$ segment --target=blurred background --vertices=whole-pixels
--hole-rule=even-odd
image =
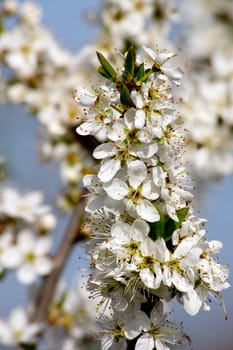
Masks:
[[[37,120],[27,115],[24,107],[12,106],[1,106],[0,131],[0,153],[7,158],[7,172],[9,184],[14,184],[18,188],[32,190],[40,190],[44,192],[46,197],[46,202],[53,203],[55,195],[59,188],[60,180],[56,166],[52,165],[41,165],[36,149],[39,136]],[[233,268],[233,176],[228,176],[221,180],[202,184],[199,204],[197,210],[200,216],[208,219],[207,227],[207,239],[220,239],[223,243],[223,248],[219,257],[220,262],[229,264],[230,272]],[[73,52],[77,51],[94,38],[97,28],[86,23],[84,13],[89,9],[93,10],[99,7],[98,0],[77,1],[73,0],[61,0],[57,2],[42,0],[36,2],[43,8],[43,23],[54,35],[59,43]],[[221,306],[214,301],[211,313],[202,311],[195,317],[189,316],[183,312],[181,307],[173,312],[175,320],[183,322],[184,329],[193,341],[193,350],[233,350],[233,288],[229,289],[223,292],[225,302],[228,313],[228,319],[224,320],[224,314]],[[15,275],[10,273],[5,282],[0,284],[0,316],[4,317],[8,315],[10,308],[27,302],[27,289],[16,281]],[[77,247],[74,251],[65,269],[64,276],[68,284],[72,284],[81,273],[80,268],[87,266],[87,262],[78,260],[78,256],[84,256],[83,248]],[[67,224],[67,218],[60,216],[56,233],[58,242]],[[229,279],[232,284],[232,272]]]

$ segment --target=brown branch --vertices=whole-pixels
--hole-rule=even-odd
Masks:
[[[76,243],[84,238],[80,232],[80,228],[82,221],[84,213],[85,201],[81,195],[78,205],[75,207],[69,222],[67,229],[54,257],[54,267],[50,274],[44,278],[42,283],[38,291],[34,306],[34,311],[31,318],[31,322],[42,322],[47,320],[49,307],[54,295],[55,290],[60,276],[65,265],[75,244]]]

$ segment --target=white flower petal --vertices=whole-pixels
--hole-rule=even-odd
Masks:
[[[134,125],[135,120],[135,116],[136,110],[137,109],[131,108],[124,114],[124,119],[125,123],[129,130],[131,130],[135,128],[135,123]]]
[[[117,120],[114,124],[112,128],[108,133],[108,139],[109,139],[115,142],[123,140],[125,136],[124,129],[125,131],[125,124],[123,120]]]
[[[179,290],[181,292],[189,292],[193,290],[193,285],[183,276],[175,270],[174,270],[172,274],[172,282],[178,291]]]
[[[152,335],[148,334],[144,334],[138,339],[135,348],[135,350],[153,350],[155,345],[155,343]]]
[[[114,224],[113,225],[111,231],[111,235],[115,240],[118,244],[124,244],[129,242],[130,240],[129,232],[130,230],[130,225],[126,223],[120,221]]]
[[[134,160],[136,161],[131,161],[127,163],[128,172],[129,180],[129,184],[135,189],[139,188],[138,187],[143,181],[146,178],[147,174],[147,170],[146,166],[143,162],[139,160]]]
[[[95,211],[104,207],[105,203],[106,196],[104,195],[100,195],[96,197],[95,198],[88,202],[85,208],[85,209],[87,212],[91,212]]]
[[[98,190],[98,192],[102,192],[100,180],[98,179],[97,175],[88,174],[83,177],[83,183],[84,187],[85,187],[91,192],[95,191],[95,194]]]
[[[146,114],[144,110],[137,110],[135,116],[135,126],[138,130],[139,129],[143,128],[145,124]]]
[[[96,159],[101,159],[105,158],[110,157],[116,154],[116,150],[113,143],[109,142],[110,143],[105,143],[101,144],[95,148],[94,152],[93,153],[93,157]]]
[[[150,230],[150,228],[148,224],[143,220],[139,219],[136,219],[133,223],[131,230],[131,235],[130,233],[131,238],[135,240],[136,241],[143,242],[148,235]]]
[[[171,58],[177,55],[171,52],[164,51],[162,52],[161,52],[157,55],[156,60],[156,61],[159,65],[163,65],[165,63]]]
[[[100,130],[101,126],[100,124],[92,121],[86,121],[88,122],[83,122],[80,126],[76,128],[76,132],[80,135],[84,136],[89,135],[94,135]]]
[[[41,331],[41,325],[37,324],[29,324],[31,325],[27,325],[26,330],[25,328],[24,332],[21,337],[21,342],[32,342],[37,334]]]
[[[173,253],[174,258],[178,258],[184,256],[186,256],[190,251],[196,242],[192,238],[188,237],[188,238],[182,240],[179,244],[175,250],[174,255]]]
[[[157,338],[155,342],[156,348],[156,350],[170,350],[171,348],[167,346],[158,339]]]
[[[153,180],[156,186],[160,187],[164,187],[165,183],[165,179],[167,175],[160,166],[156,166],[155,168],[154,166],[152,170]]]
[[[103,182],[109,182],[116,174],[121,167],[121,163],[119,159],[115,160],[113,159],[105,161],[103,164],[102,164],[98,174],[99,179]]]
[[[195,316],[199,311],[202,305],[202,302],[200,298],[196,292],[194,291],[186,293],[183,296],[184,308],[188,314],[192,315],[190,316]]]
[[[165,242],[163,238],[162,238],[155,240],[155,255],[160,262],[165,262],[169,260],[169,254],[170,256],[169,250],[168,250]]]
[[[208,243],[209,245],[209,247],[211,251],[211,253],[215,254],[219,252],[222,249],[223,245],[221,241],[213,240]]]
[[[147,159],[152,157],[158,150],[158,144],[156,143],[152,143],[150,144],[142,144],[139,146],[132,145],[132,149],[129,153],[140,158],[144,158]]]
[[[146,330],[150,328],[150,321],[148,317],[144,312],[140,310],[136,310],[132,315],[128,314],[126,317],[126,320],[124,328],[124,332],[127,339],[133,339],[138,336],[141,332],[142,330]]]
[[[34,266],[30,264],[25,264],[20,267],[20,268],[17,272],[17,277],[20,282],[24,284],[30,284],[34,282],[36,278],[36,272]]]
[[[157,269],[157,271],[156,272],[152,272],[151,269],[147,268],[145,268],[141,270],[139,274],[142,282],[144,283],[146,287],[153,289],[157,289],[160,286],[162,278],[162,274],[161,269]]]
[[[101,350],[107,350],[112,346],[113,342],[113,336],[111,335],[104,334],[101,339]]]
[[[178,69],[168,68],[163,68],[163,71],[166,76],[170,79],[178,86],[180,85],[180,80],[183,76],[183,74],[182,70],[177,68]]]
[[[12,336],[12,333],[9,327],[4,321],[0,320],[0,340],[2,345],[6,345],[10,346],[11,345],[15,345],[16,343]]]
[[[35,271],[40,275],[46,275],[51,272],[51,271],[53,267],[53,263],[51,259],[47,257],[39,257],[41,258],[37,258],[37,260],[35,262]]]
[[[141,109],[142,108],[144,104],[143,105],[143,100],[142,95],[135,90],[134,89],[131,93],[131,98],[137,108]]]
[[[24,330],[27,325],[27,317],[24,310],[21,308],[17,308],[13,310],[10,316],[9,322],[9,326],[14,330],[12,331],[20,330]]]
[[[118,292],[114,294],[114,298],[112,300],[112,308],[115,310],[120,311],[124,311],[126,310],[128,306],[128,302],[127,299],[120,293]]]
[[[3,266],[3,267],[11,269],[18,267],[21,264],[22,260],[22,255],[17,246],[13,246],[8,248],[4,251],[4,252],[1,257],[1,262]]]
[[[154,325],[155,324],[159,324],[163,318],[164,316],[163,311],[164,313],[163,309],[163,305],[162,302],[158,302],[160,303],[156,303],[156,304],[151,311],[150,316],[150,318]]]
[[[34,252],[35,250],[35,254],[40,256],[48,253],[51,247],[52,243],[52,238],[48,236],[43,236],[45,237],[38,238],[37,243],[36,241]]]
[[[136,209],[136,210],[139,216],[143,219],[149,222],[155,222],[160,220],[160,216],[159,213],[152,203],[145,199],[143,199],[137,204]]]
[[[85,107],[92,107],[96,100],[97,96],[93,95],[92,93],[85,90],[81,91],[79,91],[77,92],[77,96],[75,96],[75,99],[78,104],[79,105]]]
[[[119,179],[115,178],[111,181],[111,182],[103,184],[103,187],[106,192],[107,192],[108,196],[116,200],[120,200],[124,198],[129,192],[129,189],[126,183]]]
[[[123,201],[119,200],[115,200],[107,196],[105,199],[105,208],[109,209],[115,215],[119,215],[119,214],[124,212],[125,210],[125,205]]]
[[[33,251],[35,247],[35,240],[34,236],[32,232],[28,230],[23,230],[19,232],[17,243],[17,246],[22,253],[27,253]]]
[[[154,50],[143,45],[143,49],[148,55],[152,60],[155,60],[157,56],[157,55]]]
[[[160,197],[159,196],[160,191],[159,187],[155,186],[153,182],[152,183],[152,179],[147,179],[143,184],[141,194],[142,192],[143,197],[144,197],[150,200],[155,200]]]

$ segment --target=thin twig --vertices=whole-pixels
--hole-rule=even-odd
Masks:
[[[60,244],[54,257],[54,265],[53,269],[49,275],[44,278],[42,283],[39,288],[34,307],[34,311],[31,318],[31,322],[42,322],[47,320],[49,307],[54,295],[54,294],[58,281],[66,263],[74,246],[77,242],[83,239],[80,229],[84,213],[85,202],[84,198],[81,197],[78,204],[75,208],[70,219],[67,229]]]

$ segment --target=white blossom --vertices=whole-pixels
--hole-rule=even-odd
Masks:
[[[20,343],[30,344],[35,342],[38,335],[42,329],[41,325],[34,323],[29,323],[28,316],[25,310],[21,308],[15,308],[11,313],[8,321],[0,320],[0,343],[4,345],[11,346],[16,345]]]

